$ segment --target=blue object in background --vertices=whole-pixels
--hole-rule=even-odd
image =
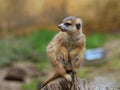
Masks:
[[[97,48],[93,49],[89,49],[85,51],[85,61],[88,62],[92,62],[90,61],[96,62],[97,61],[101,61],[105,60],[107,51],[105,49],[101,48]]]

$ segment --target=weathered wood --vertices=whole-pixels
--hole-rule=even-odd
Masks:
[[[90,88],[86,79],[79,79],[76,75],[72,74],[69,74],[72,76],[73,80],[74,81],[70,82],[61,77],[58,78],[52,81],[42,88],[39,90],[120,90],[118,89],[109,88],[103,85],[99,84],[94,87],[95,88]]]
[[[72,79],[73,77],[73,82],[70,82],[61,77],[58,78],[52,81],[51,82],[41,89],[39,90],[88,90],[88,88],[87,81],[84,79],[79,79],[75,74],[74,76],[71,72]]]

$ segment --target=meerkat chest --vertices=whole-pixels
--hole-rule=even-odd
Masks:
[[[69,53],[72,49],[73,49],[76,44],[76,42],[72,41],[70,41],[66,43],[66,48]]]
[[[67,37],[64,39],[64,43],[67,50],[69,52],[74,49],[74,48],[80,44],[80,37],[78,36],[76,36],[72,38],[71,37]]]

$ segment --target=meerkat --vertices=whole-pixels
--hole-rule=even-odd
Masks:
[[[43,83],[43,87],[44,86],[51,81],[60,76],[65,78],[66,80],[71,81],[72,81],[72,77],[66,72],[70,72],[68,71],[75,73],[77,72],[79,68],[83,58],[83,52],[85,48],[85,43],[86,41],[85,36],[82,31],[82,20],[79,18],[72,16],[70,16],[66,18],[62,21],[64,22],[59,25],[58,24],[58,29],[59,27],[60,31],[52,40],[47,47],[47,51],[48,57],[55,71],[55,72],[48,80]]]

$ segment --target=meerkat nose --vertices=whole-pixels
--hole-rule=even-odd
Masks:
[[[58,28],[61,28],[61,25],[58,25]]]

